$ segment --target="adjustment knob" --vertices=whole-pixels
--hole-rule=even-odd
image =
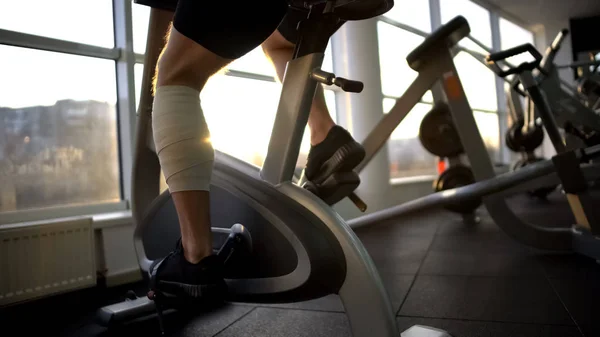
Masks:
[[[335,85],[339,87],[343,90],[347,92],[361,93],[364,88],[364,84],[359,81],[349,80],[341,77],[337,77],[332,73],[326,72],[320,69],[316,69],[311,72],[311,78],[321,83],[328,85]]]
[[[361,93],[364,88],[364,84],[363,83],[359,81],[351,80],[339,77],[335,77],[334,84],[339,87],[343,90],[347,92]]]

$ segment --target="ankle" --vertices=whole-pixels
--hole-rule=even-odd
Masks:
[[[312,146],[316,145],[324,141],[326,138],[329,132],[335,125],[332,120],[330,123],[323,124],[318,126],[312,125],[310,126],[311,136],[310,142]]]
[[[212,254],[212,248],[200,247],[198,245],[190,244],[186,245],[184,242],[183,246],[184,246],[183,252],[184,257],[188,262],[192,264],[196,264],[206,257]]]

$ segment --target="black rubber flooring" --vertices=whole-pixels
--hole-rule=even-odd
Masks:
[[[443,211],[426,213],[357,231],[380,271],[396,313],[401,331],[415,324],[429,325],[448,330],[454,337],[551,337],[600,336],[600,266],[593,260],[580,256],[541,252],[522,246],[504,234],[482,209],[479,213],[481,223],[467,225],[456,215]],[[350,335],[349,325],[338,296],[329,296],[308,302],[280,305],[228,304],[214,311],[193,317],[167,316],[166,323],[172,336],[217,336],[221,337],[240,336],[334,337]],[[95,309],[103,304],[116,302],[129,286],[105,292],[87,290],[25,305],[0,313],[3,330],[12,327],[21,334],[28,332],[51,336],[160,336],[157,321],[152,319],[137,323],[119,332],[103,330],[91,322]],[[516,212],[532,222],[550,226],[573,222],[565,200],[558,194],[550,197],[548,202],[533,201],[525,197],[518,197],[510,201]]]

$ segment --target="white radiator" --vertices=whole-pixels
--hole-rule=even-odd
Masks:
[[[94,255],[92,218],[78,217],[69,220],[51,221],[14,225],[0,226],[0,306],[16,303],[80,288],[96,285],[95,259]]]

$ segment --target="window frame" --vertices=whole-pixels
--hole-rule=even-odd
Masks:
[[[436,175],[433,174],[429,175],[422,175],[402,177],[392,177],[389,169],[388,172],[389,176],[388,183],[391,186],[399,186],[407,184],[411,184],[427,182],[432,182],[436,179]],[[377,18],[378,21],[419,36],[425,38],[431,34],[416,28],[395,20],[383,15]],[[436,24],[439,22],[439,0],[430,0],[429,2],[431,27],[432,32],[440,26]],[[403,93],[399,96],[395,96],[386,94],[382,91],[382,100],[389,99],[397,100]],[[420,98],[418,103],[427,104],[433,106],[434,102],[429,102]],[[391,166],[391,159],[387,155],[388,167]]]
[[[16,47],[62,53],[77,56],[84,56],[115,61],[117,96],[117,102],[116,106],[117,120],[120,179],[120,194],[121,200],[116,202],[100,202],[83,205],[67,205],[43,208],[0,212],[1,216],[0,225],[38,221],[69,217],[90,215],[128,210],[130,197],[131,176],[136,116],[134,102],[129,99],[134,91],[133,74],[133,64],[136,57],[133,53],[131,17],[132,1],[112,0],[115,47],[109,48],[8,30],[0,29],[0,44]]]
[[[131,211],[131,175],[134,157],[135,133],[137,114],[136,98],[138,94],[135,88],[135,72],[134,68],[136,64],[143,64],[145,55],[134,51],[133,30],[133,1],[112,0],[113,12],[114,40],[114,48],[109,48],[8,30],[0,28],[0,45],[55,52],[78,56],[85,56],[114,61],[116,76],[117,102],[115,107],[117,115],[118,153],[120,181],[120,200],[116,202],[100,202],[83,205],[59,205],[51,207],[0,212],[0,226],[14,224],[79,216],[86,216],[127,211]],[[263,81],[276,82],[276,77],[231,69],[226,71],[224,75]],[[337,94],[340,91],[333,87],[327,87],[326,90],[330,90]]]
[[[33,209],[19,210],[15,211],[1,212],[0,227],[8,225],[27,223],[33,223],[41,221],[52,221],[56,219],[83,216],[92,216],[100,214],[126,211],[130,210],[129,202],[125,200],[115,202],[97,203],[93,203],[85,205],[70,205]]]

